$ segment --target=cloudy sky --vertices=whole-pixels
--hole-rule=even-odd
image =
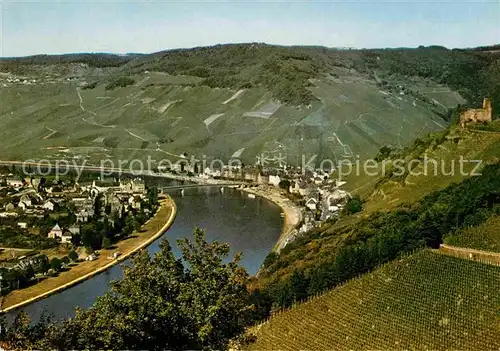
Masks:
[[[500,0],[477,1],[424,1],[340,1],[164,1],[88,1],[84,0],[62,1],[44,1],[0,0],[1,14],[0,56],[18,56],[44,53],[103,52],[123,53],[132,52],[151,52],[173,48],[200,46],[234,42],[263,42],[287,45],[294,44],[365,48],[382,47],[415,47],[419,45],[443,45],[449,47],[470,47],[500,43]]]

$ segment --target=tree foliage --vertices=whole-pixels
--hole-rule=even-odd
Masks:
[[[174,349],[225,349],[231,339],[240,334],[247,324],[251,311],[246,283],[248,276],[245,270],[238,264],[239,254],[229,263],[225,259],[229,252],[229,245],[215,242],[206,243],[203,230],[196,228],[193,240],[184,239],[178,243],[182,253],[182,258],[176,259],[168,240],[161,241],[159,252],[152,258],[145,249],[133,257],[133,266],[124,268],[124,279],[112,283],[110,291],[98,299],[92,307],[86,310],[78,309],[74,318],[63,321],[59,328],[47,321],[31,326],[26,323],[26,317],[21,315],[20,320],[0,335],[1,340],[11,347],[20,349],[37,348],[68,349],[148,349],[153,350]]]
[[[78,255],[76,251],[72,250],[68,253],[68,257],[71,261],[75,262],[77,261],[79,256]]]

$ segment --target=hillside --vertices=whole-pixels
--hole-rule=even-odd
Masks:
[[[274,260],[269,260],[253,283],[254,294],[258,301],[258,313],[265,317],[273,310],[290,306],[296,302],[326,291],[375,269],[381,265],[423,248],[438,248],[441,243],[467,248],[498,252],[500,238],[498,234],[499,194],[499,180],[500,132],[471,129],[462,130],[456,127],[451,127],[446,130],[415,141],[412,146],[398,150],[392,150],[385,160],[400,159],[408,163],[412,160],[425,160],[426,155],[438,163],[438,173],[423,174],[422,164],[415,165],[410,172],[397,175],[389,165],[385,175],[370,177],[354,175],[346,178],[345,187],[355,195],[360,193],[364,202],[362,211],[354,214],[344,214],[337,220],[312,230],[285,247]],[[460,158],[483,161],[475,175],[470,175],[477,163],[465,164],[461,174],[459,162]],[[446,173],[441,173],[440,164],[444,164]],[[498,122],[494,122],[490,127],[495,129]],[[455,169],[455,173],[450,172],[450,167]],[[381,159],[379,167],[384,163]]]
[[[492,79],[497,73],[498,55],[487,51],[461,51],[438,48],[379,50],[340,50],[317,47],[284,47],[253,43],[167,51],[148,55],[127,55],[83,54],[0,60],[0,84],[1,88],[0,125],[2,144],[0,159],[44,158],[55,159],[86,159],[89,165],[105,158],[122,159],[170,158],[175,162],[177,156],[186,152],[197,157],[239,158],[246,163],[254,163],[257,157],[272,157],[282,154],[290,164],[301,164],[301,155],[337,160],[358,155],[362,158],[373,157],[382,145],[406,146],[417,136],[445,129],[450,120],[450,109],[467,102],[476,106],[485,94],[497,95],[498,80]],[[496,102],[500,100],[493,98],[494,111],[498,111]]]
[[[257,341],[247,347],[253,350],[315,350],[422,349],[494,350],[499,346],[500,318],[497,311],[500,306],[500,267],[444,256],[427,251],[423,251],[397,260],[316,298],[274,316],[268,321],[252,329]]]

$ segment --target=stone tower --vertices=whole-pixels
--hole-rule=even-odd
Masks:
[[[483,109],[470,109],[462,113],[460,117],[460,125],[464,128],[469,122],[476,123],[488,123],[492,121],[492,111],[491,100],[488,98],[484,98],[483,103]]]

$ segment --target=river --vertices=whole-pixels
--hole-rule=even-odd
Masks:
[[[179,190],[169,192],[177,206],[177,215],[172,227],[159,239],[148,246],[148,252],[153,253],[159,250],[159,241],[167,237],[172,243],[174,252],[179,255],[176,239],[190,237],[196,225],[206,230],[206,238],[209,242],[213,240],[230,243],[231,251],[228,261],[240,250],[243,254],[241,263],[250,274],[255,274],[266,256],[278,240],[283,224],[283,220],[280,216],[281,209],[273,203],[263,198],[250,199],[245,192],[225,187],[223,194],[218,187],[201,187],[197,188],[187,188],[182,196]],[[85,308],[90,307],[97,297],[104,294],[109,288],[110,281],[122,277],[122,269],[119,264],[92,278],[66,290],[31,304],[23,308],[33,320],[38,320],[44,310],[54,315],[55,319],[65,318],[74,315],[74,309],[78,306]],[[17,311],[8,313],[8,319],[12,318]]]

